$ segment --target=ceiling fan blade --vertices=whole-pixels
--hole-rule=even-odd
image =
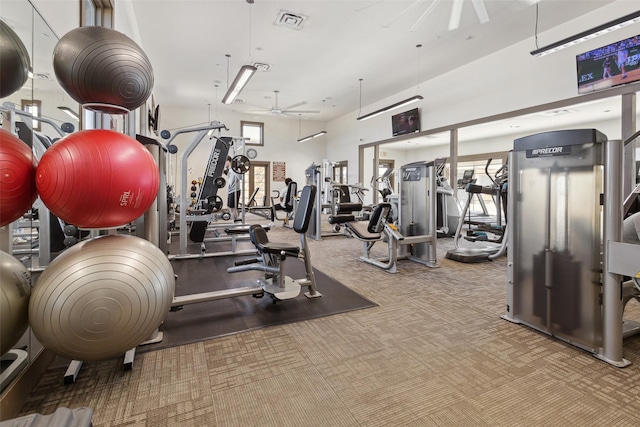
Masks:
[[[463,4],[463,0],[453,0],[451,11],[450,19],[448,29],[449,31],[457,29],[459,27],[462,13]]]
[[[475,10],[477,16],[481,24],[483,24],[490,21],[489,16],[484,3],[484,0],[471,0],[473,6]]]
[[[394,24],[397,21],[414,7],[418,4],[422,2],[422,0],[414,0],[414,2],[406,7],[394,18],[387,24],[382,26],[384,27],[382,28],[387,28]]]
[[[262,109],[260,110],[231,110],[234,112],[242,113],[261,114],[267,114],[271,112],[271,110],[269,109]]]
[[[291,105],[287,106],[288,107],[283,107],[282,110],[290,110],[290,109],[298,107],[306,104],[306,102],[304,101]]]
[[[430,15],[437,5],[441,0],[434,0],[427,8],[423,13],[416,21],[413,25],[409,30],[409,32],[412,32],[418,29],[426,18]]]
[[[301,114],[310,113],[308,114],[315,113],[320,113],[320,111],[314,110],[282,110],[282,113],[288,113]]]

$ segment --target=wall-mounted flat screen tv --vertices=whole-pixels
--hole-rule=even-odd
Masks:
[[[392,116],[392,132],[393,136],[396,136],[404,134],[412,133],[420,131],[420,120],[418,107],[417,108],[401,113]]]
[[[581,54],[576,56],[578,88],[578,93],[587,93],[601,90],[633,82],[640,80],[640,36],[635,36]]]

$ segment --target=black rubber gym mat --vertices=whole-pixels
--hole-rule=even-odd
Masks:
[[[244,296],[209,302],[186,305],[179,311],[169,313],[160,329],[164,333],[163,342],[138,347],[137,352],[151,351],[201,341],[248,330],[312,319],[345,312],[377,306],[377,304],[363,297],[337,281],[314,269],[318,291],[323,295],[319,298],[307,299],[304,295],[305,287],[297,298],[276,303],[267,295],[259,299],[248,296]],[[263,276],[262,272],[252,271],[229,274],[226,269],[233,265],[234,261],[243,257],[227,257],[196,259],[172,260],[174,271],[178,276],[176,284],[176,296],[254,285],[256,280]],[[291,258],[286,261],[286,274],[295,279],[305,277],[304,264],[300,259]]]

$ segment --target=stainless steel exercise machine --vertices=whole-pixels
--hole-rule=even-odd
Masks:
[[[436,246],[437,238],[437,179],[436,164],[433,160],[429,162],[416,162],[401,166],[401,176],[399,190],[399,199],[400,197],[398,229],[404,237],[400,247],[400,255],[434,268],[437,266]]]
[[[408,259],[433,268],[438,267],[436,253],[437,232],[436,228],[437,202],[436,175],[434,162],[419,162],[402,166],[402,172],[400,188],[399,227],[391,223],[392,205],[387,202],[380,203],[373,208],[369,221],[350,221],[345,223],[345,229],[349,234],[363,243],[363,253],[360,260],[381,268],[390,273],[397,273],[397,259]],[[375,242],[386,241],[388,250],[385,258],[375,258],[370,254]]]
[[[623,339],[640,331],[640,324],[623,320],[624,303],[629,300],[622,295],[630,287],[623,284],[623,276],[640,277],[640,245],[621,243],[623,215],[622,180],[624,142],[610,139],[593,128],[543,133],[515,140],[509,163],[511,169],[509,191],[507,309],[504,319],[525,325],[591,352],[596,357],[617,367],[627,366],[631,363],[623,357]]]

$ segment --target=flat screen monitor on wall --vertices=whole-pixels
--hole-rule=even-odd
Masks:
[[[418,108],[416,108],[411,110],[401,113],[392,116],[392,132],[393,136],[417,132],[421,131],[420,130],[420,123],[419,112]]]
[[[640,80],[640,36],[634,36],[581,54],[576,56],[578,88],[579,93],[588,93],[634,82]]]

